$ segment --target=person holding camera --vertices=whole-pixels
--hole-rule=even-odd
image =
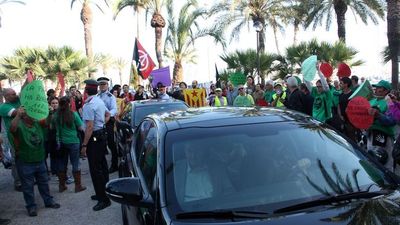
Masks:
[[[284,104],[286,100],[286,93],[283,89],[282,85],[280,83],[276,83],[274,87],[275,93],[274,95],[273,93],[272,100],[273,98],[272,105],[274,107],[284,107]]]

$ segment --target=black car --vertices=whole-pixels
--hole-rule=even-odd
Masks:
[[[115,134],[116,142],[118,151],[121,152],[124,148],[129,148],[130,144],[131,136],[138,125],[145,117],[151,114],[156,113],[165,113],[173,111],[182,110],[188,109],[188,105],[182,101],[173,99],[167,100],[150,99],[150,100],[133,101],[129,103],[122,116],[121,121],[116,122],[117,131]]]
[[[400,224],[400,194],[397,189],[399,180],[396,175],[388,171],[361,149],[327,126],[300,113],[276,109],[228,108],[205,108],[169,113],[171,114],[146,117],[136,130],[130,151],[125,152],[128,171],[121,178],[110,181],[107,185],[106,192],[113,201],[121,203],[124,224],[270,224],[274,225],[363,224]]]

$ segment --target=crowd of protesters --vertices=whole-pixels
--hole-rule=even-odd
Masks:
[[[57,175],[59,193],[68,189],[67,184],[75,182],[75,192],[85,191],[86,187],[81,182],[80,162],[88,156],[90,171],[95,192],[90,198],[98,201],[93,210],[102,210],[111,204],[104,191],[104,186],[108,179],[108,174],[117,171],[118,156],[114,137],[115,121],[118,121],[131,101],[151,99],[159,99],[163,100],[174,99],[185,101],[184,91],[189,88],[185,81],[169,89],[163,83],[158,83],[155,88],[146,88],[140,85],[133,92],[128,85],[115,85],[110,89],[107,77],[101,77],[97,81],[91,80],[87,81],[84,95],[74,86],[70,86],[65,96],[61,91],[58,97],[53,89],[47,91],[49,110],[49,117],[42,121],[36,121],[29,117],[20,103],[19,98],[13,89],[3,89],[4,103],[0,105],[1,127],[1,145],[10,152],[12,174],[16,191],[22,191],[29,216],[37,216],[33,187],[36,183],[47,208],[60,208],[59,204],[54,201],[49,191],[49,175]],[[400,120],[400,105],[396,91],[392,91],[390,83],[384,80],[372,85],[374,96],[370,101],[371,107],[369,113],[375,118],[372,126],[366,130],[359,130],[352,125],[346,113],[349,98],[364,79],[360,83],[357,76],[343,77],[334,81],[324,77],[318,70],[319,79],[314,84],[302,80],[296,76],[288,76],[281,83],[268,80],[265,84],[255,83],[253,76],[248,76],[245,85],[235,85],[229,82],[218,82],[218,86],[212,83],[207,91],[206,103],[213,107],[229,106],[244,107],[272,107],[295,110],[308,115],[321,122],[327,123],[370,152],[386,167],[400,175],[396,166],[400,153],[397,149],[395,126]],[[104,155],[94,156],[93,148],[104,147]],[[109,169],[105,160],[107,150],[106,145],[111,153],[111,164]],[[73,179],[68,177],[68,166],[69,162],[72,168]],[[200,88],[198,81],[192,81],[191,89]],[[1,159],[5,158],[4,151],[0,151]]]

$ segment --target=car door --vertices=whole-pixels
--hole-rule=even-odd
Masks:
[[[157,162],[157,137],[158,139],[157,130],[155,124],[150,120],[144,120],[137,129],[135,133],[135,139],[133,144],[134,148],[132,150],[130,155],[131,155],[134,166],[133,175],[140,178],[141,184],[146,195],[147,193],[154,203],[155,201],[156,185],[155,185]],[[155,206],[148,208],[138,208],[130,206],[127,206],[132,213],[128,216],[133,216],[136,218],[129,218],[133,223],[128,224],[154,224],[154,210]]]

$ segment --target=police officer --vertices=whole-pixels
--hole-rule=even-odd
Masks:
[[[94,200],[98,200],[98,203],[93,208],[94,211],[99,211],[111,205],[110,201],[106,195],[105,190],[105,186],[109,179],[107,162],[105,156],[107,152],[106,141],[107,140],[105,128],[104,129],[105,123],[110,119],[110,115],[104,103],[97,95],[98,83],[94,80],[86,80],[85,92],[87,93],[88,97],[85,101],[82,112],[85,128],[85,132],[81,153],[83,156],[87,156],[89,164],[90,173],[95,191],[95,195],[91,197]]]
[[[106,123],[107,141],[107,145],[110,150],[112,154],[112,156],[111,165],[109,169],[109,173],[117,172],[118,168],[118,157],[117,150],[114,138],[114,131],[115,117],[117,114],[117,105],[115,96],[108,90],[109,86],[108,84],[109,80],[109,79],[105,77],[101,77],[97,79],[98,82],[100,87],[100,91],[98,95],[104,103],[111,115],[111,116],[110,120]]]

